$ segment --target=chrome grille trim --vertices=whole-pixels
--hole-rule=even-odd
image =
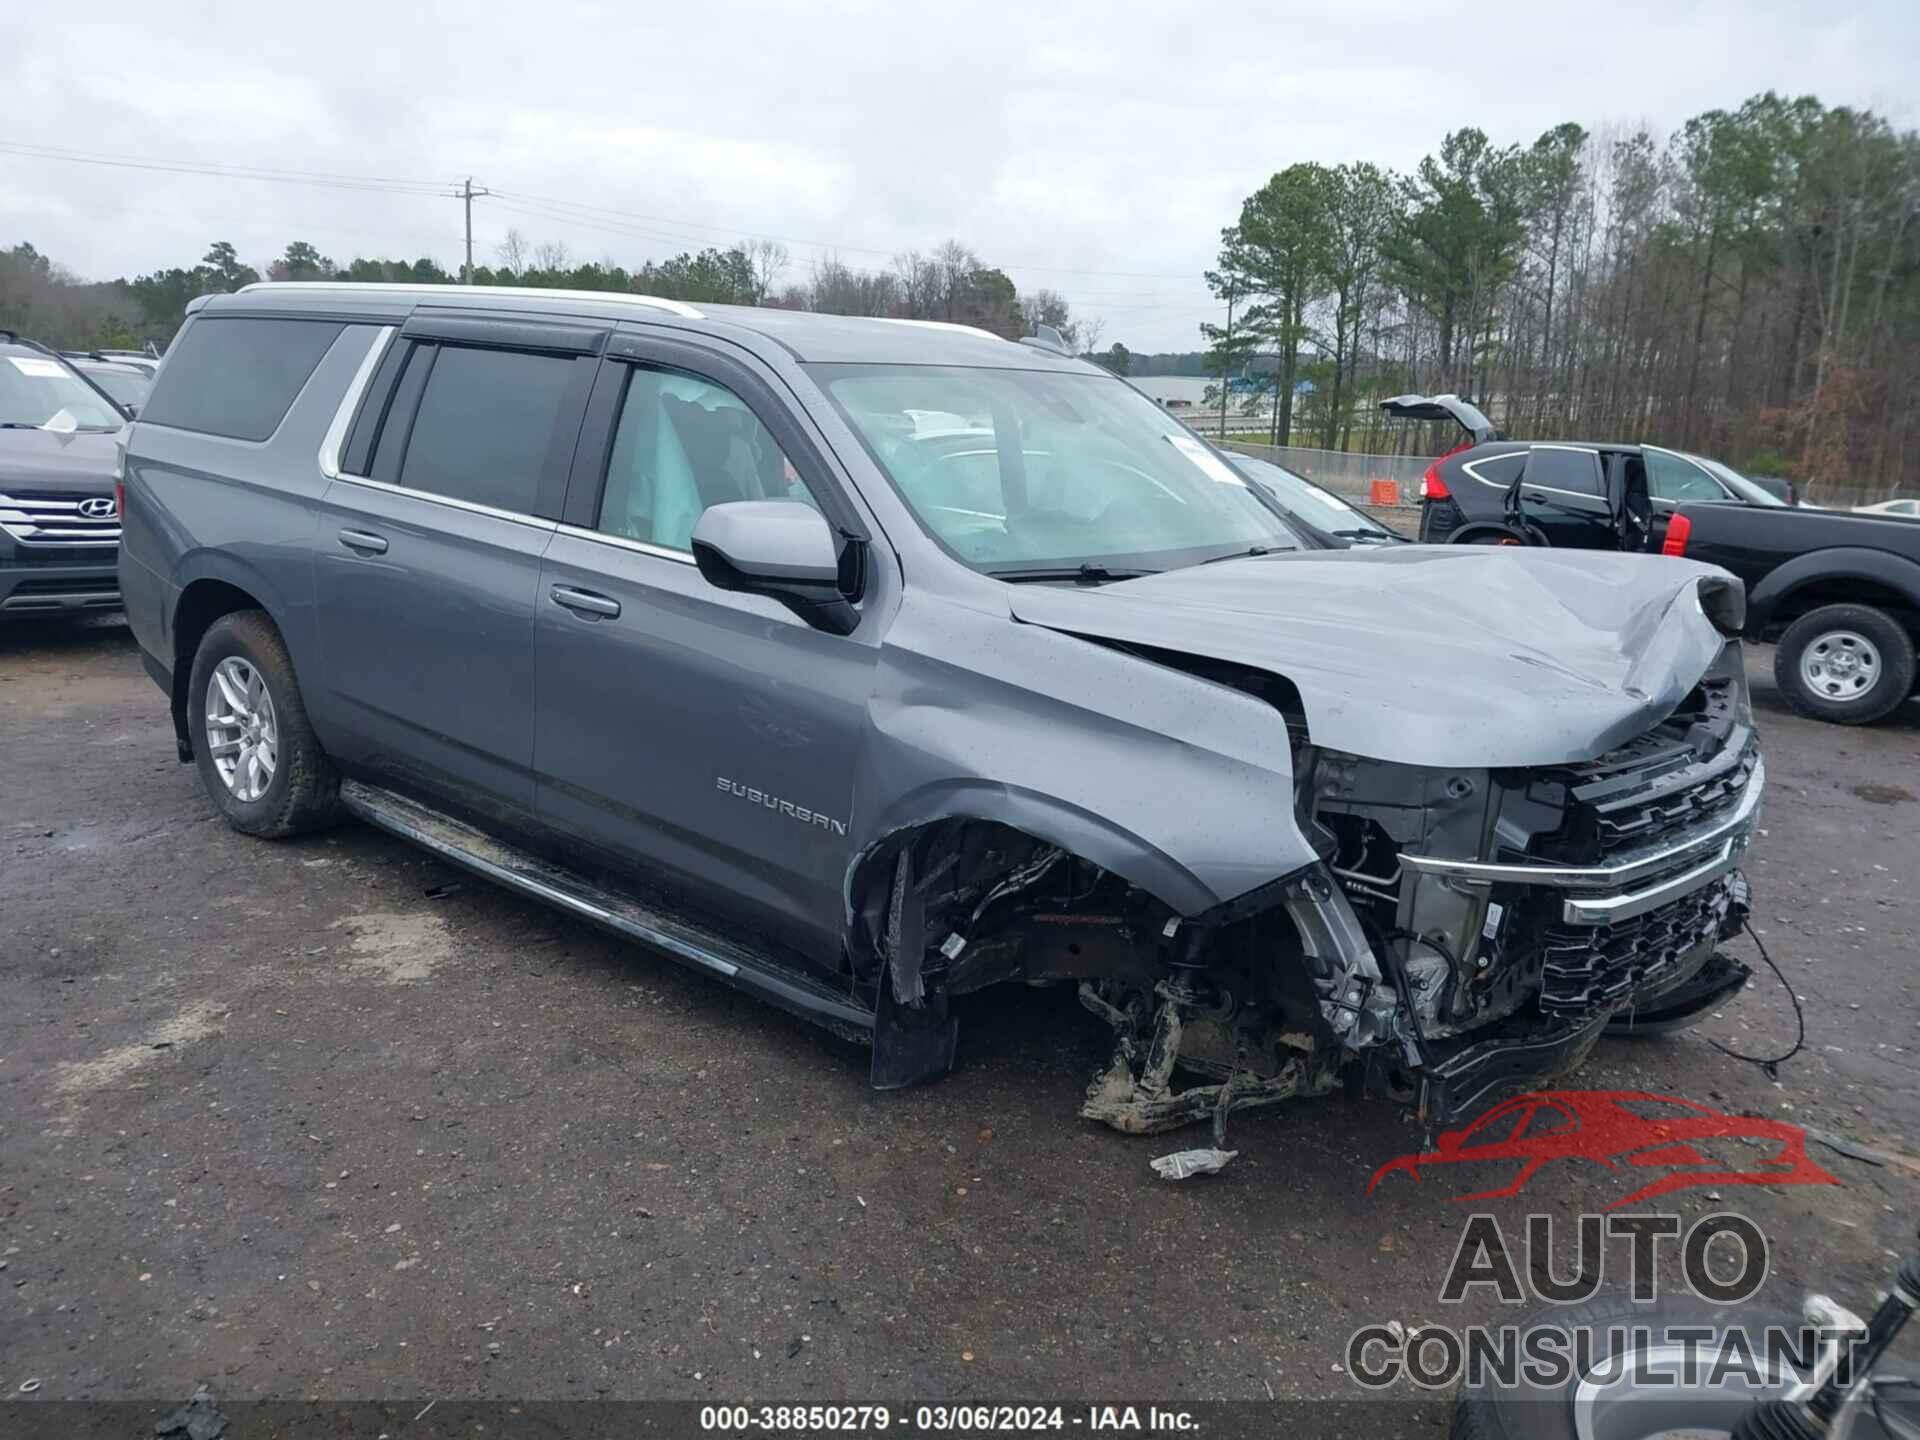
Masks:
[[[0,493],[0,530],[19,545],[41,547],[117,544],[121,534],[121,520],[118,512],[97,519],[80,514],[81,502],[96,499],[112,500],[112,495],[13,495]]]

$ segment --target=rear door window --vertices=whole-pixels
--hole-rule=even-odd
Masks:
[[[1601,475],[1597,454],[1584,450],[1536,447],[1527,460],[1525,479],[1527,485],[1596,497],[1602,494]]]
[[[535,514],[542,481],[557,442],[563,417],[579,418],[568,397],[577,364],[593,363],[571,357],[444,345],[433,359],[412,422],[397,482],[405,487],[519,514]]]
[[[168,360],[140,417],[144,422],[254,442],[270,439],[320,360],[345,327],[340,321],[206,316],[195,319],[169,349]]]

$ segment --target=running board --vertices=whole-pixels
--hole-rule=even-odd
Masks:
[[[870,1042],[875,1016],[848,997],[792,972],[695,922],[657,910],[503,843],[473,827],[399,794],[350,780],[340,787],[343,807],[370,824],[415,843],[470,871],[663,951],[675,959],[859,1043]]]

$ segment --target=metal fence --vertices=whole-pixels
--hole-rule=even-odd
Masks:
[[[1370,455],[1299,447],[1267,445],[1228,439],[1223,448],[1281,466],[1347,498],[1372,503],[1373,487],[1376,481],[1392,481],[1397,489],[1397,506],[1416,507],[1419,503],[1419,481],[1435,460],[1431,457]]]

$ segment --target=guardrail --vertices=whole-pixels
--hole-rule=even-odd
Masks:
[[[1375,506],[1418,507],[1420,478],[1434,462],[1433,457],[1372,455],[1288,446],[1272,446],[1229,439],[1222,443],[1224,448],[1281,466],[1343,496]],[[1393,487],[1390,498],[1379,488],[1383,483]]]

